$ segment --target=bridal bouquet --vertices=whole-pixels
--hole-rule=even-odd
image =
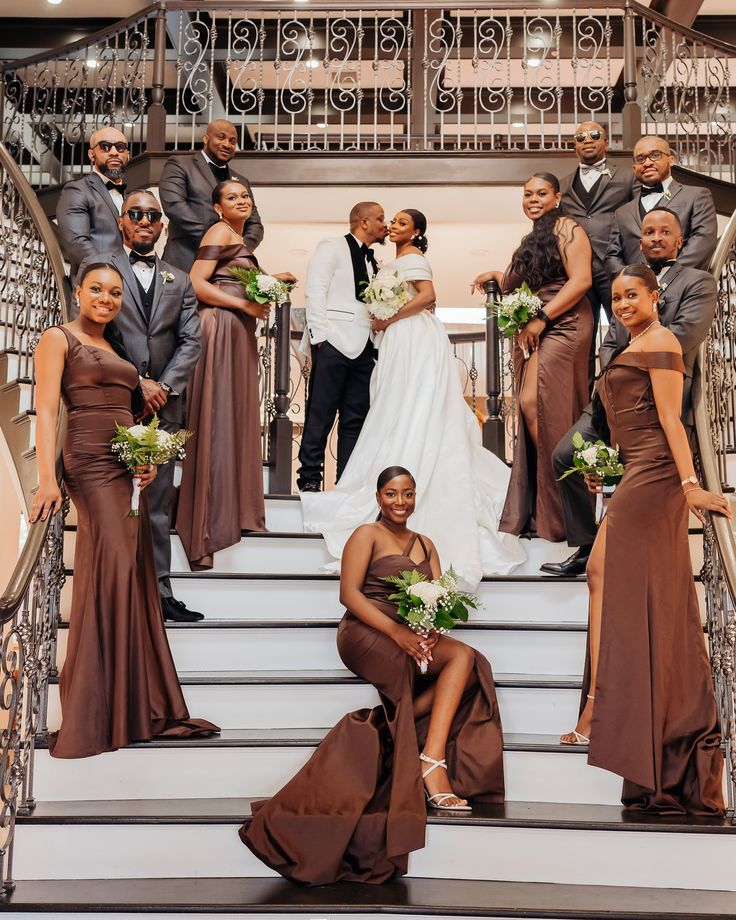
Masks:
[[[416,570],[403,571],[397,576],[387,576],[383,580],[399,589],[388,598],[397,603],[397,614],[412,630],[421,635],[426,636],[432,631],[444,634],[454,627],[457,621],[468,622],[468,607],[477,609],[477,600],[473,595],[459,591],[455,571],[451,568],[438,579],[430,581]],[[426,660],[420,667],[421,673],[426,673],[427,665]]]
[[[525,281],[521,286],[514,291],[505,295],[492,304],[491,308],[497,317],[499,330],[506,336],[510,338],[518,334],[523,326],[536,317],[543,307],[543,301],[531,291]]]
[[[410,299],[409,286],[402,272],[388,269],[380,269],[370,281],[366,283],[361,296],[366,305],[370,315],[379,320],[387,320],[393,317]]]
[[[280,305],[289,299],[290,293],[294,285],[289,282],[283,281],[267,274],[261,273],[258,269],[233,266],[228,270],[234,279],[240,284],[248,300],[263,304],[270,303]]]
[[[184,429],[170,433],[160,430],[158,416],[154,415],[149,425],[138,424],[128,427],[116,424],[116,434],[111,441],[111,448],[121,462],[130,470],[143,466],[160,465],[172,459],[185,459],[184,444],[193,433]],[[129,516],[139,516],[140,485],[139,480],[134,476],[133,481],[133,491]]]
[[[585,441],[580,433],[576,432],[572,437],[572,442],[575,449],[573,456],[573,467],[565,472],[560,478],[561,480],[572,474],[577,473],[584,476],[595,476],[601,479],[604,486],[615,486],[620,482],[624,472],[624,466],[619,460],[619,453],[616,447],[608,446],[601,440],[594,442]]]

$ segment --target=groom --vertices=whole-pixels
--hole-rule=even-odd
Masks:
[[[369,408],[369,384],[374,364],[370,317],[361,298],[362,286],[378,269],[370,245],[384,242],[388,231],[383,208],[375,202],[360,202],[351,209],[349,220],[350,232],[343,237],[325,239],[320,242],[308,265],[305,294],[307,327],[303,346],[311,344],[311,370],[304,428],[299,455],[300,466],[297,483],[300,491],[321,491],[325,449],[337,414],[338,418],[337,475],[339,479],[355,446]]]

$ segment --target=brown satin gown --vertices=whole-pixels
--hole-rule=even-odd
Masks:
[[[576,305],[550,324],[542,335],[538,351],[538,382],[537,389],[538,445],[536,450],[526,431],[523,415],[518,411],[518,435],[514,448],[512,472],[499,530],[517,535],[535,530],[539,537],[554,542],[560,542],[566,539],[563,515],[556,477],[552,464],[552,451],[578,419],[590,400],[588,376],[588,359],[593,332],[593,317],[589,301],[584,297]],[[526,366],[521,349],[515,341],[513,351],[517,400],[522,386]],[[548,281],[537,293],[545,304],[552,300],[568,280],[565,276]],[[503,280],[503,292],[514,291],[525,280],[508,271]]]
[[[376,687],[382,703],[377,708],[350,712],[333,728],[304,767],[272,799],[253,804],[253,818],[240,828],[241,841],[264,863],[292,881],[315,885],[344,881],[379,883],[406,874],[409,854],[425,845],[426,809],[419,757],[427,732],[429,716],[414,720],[412,699],[428,685],[411,659],[390,639],[346,611],[337,632],[338,651],[347,668]],[[486,659],[476,651],[474,669],[450,730],[446,751],[450,784],[458,795],[479,801],[500,802],[504,799],[503,738],[491,667]],[[370,564],[362,592],[384,613],[398,621],[395,605],[387,599],[395,589],[381,579],[413,568],[432,578],[424,542],[425,559],[418,564],[410,558],[415,535],[402,555],[383,556]]]
[[[673,352],[638,352],[627,350],[614,358],[596,384],[605,408],[613,442],[619,445],[625,473],[610,502],[605,518],[606,542],[599,666],[595,690],[590,689],[588,657],[582,695],[581,712],[589,692],[595,696],[588,763],[623,776],[622,802],[628,809],[665,814],[721,815],[724,809],[722,793],[723,761],[713,686],[695,589],[688,539],[688,510],[679,475],[657,413],[648,368],[667,368],[686,373],[681,357]]]
[[[217,725],[189,717],[166,637],[155,567],[145,491],[141,496],[140,517],[129,517],[133,478],[110,449],[116,423],[132,426],[131,401],[139,377],[135,366],[105,349],[84,345],[62,326],[68,342],[68,352],[62,379],[62,395],[67,411],[67,431],[63,454],[65,484],[78,515],[71,616],[66,660],[60,676],[62,728],[48,739],[53,757],[78,758],[113,750],[157,736],[185,737],[216,733]]]
[[[202,351],[190,386],[187,425],[195,433],[187,444],[176,518],[176,526],[192,570],[212,569],[214,553],[240,542],[242,531],[265,531],[265,507],[264,502],[256,318],[241,312],[199,303],[202,337]],[[257,262],[244,245],[236,243],[228,246],[206,246],[199,249],[197,259],[218,261],[210,283],[226,289],[227,293],[245,300],[242,288],[228,272],[231,267],[257,268]]]

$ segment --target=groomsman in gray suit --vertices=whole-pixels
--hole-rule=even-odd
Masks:
[[[589,362],[589,380],[592,388],[595,371],[596,340],[601,307],[610,321],[611,280],[604,264],[615,211],[621,206],[635,198],[637,193],[637,182],[634,174],[607,159],[608,141],[606,129],[597,122],[587,121],[578,125],[574,134],[575,150],[578,160],[578,169],[560,180],[561,202],[565,213],[577,220],[588,234],[593,252],[592,267],[593,285],[587,296],[593,311],[594,329]]]
[[[91,136],[88,155],[93,167],[92,172],[80,179],[67,183],[61,193],[56,214],[62,251],[66,260],[71,266],[70,277],[75,278],[82,261],[88,257],[118,248],[123,243],[118,222],[126,188],[123,178],[129,159],[129,147],[125,136],[115,128],[107,127],[97,131]]]
[[[154,247],[163,229],[161,207],[154,194],[138,189],[128,194],[123,202],[120,223],[123,245],[115,251],[97,257],[109,262],[117,268],[123,279],[123,306],[114,323],[121,336],[129,358],[138,369],[144,402],[143,419],[158,413],[161,428],[168,431],[178,430],[182,424],[182,394],[191,377],[200,352],[200,326],[195,295],[188,274],[156,257]],[[171,550],[170,531],[175,492],[173,483],[175,463],[171,461],[159,467],[157,476],[147,490],[155,559],[164,616],[168,620],[190,622],[203,619],[203,614],[187,609],[184,603],[173,597],[170,581]]]
[[[654,207],[642,220],[640,244],[642,256],[657,275],[659,286],[658,319],[673,332],[681,344],[686,371],[683,395],[683,421],[687,427],[692,425],[692,375],[699,347],[706,337],[714,319],[717,302],[717,286],[715,278],[707,272],[687,266],[678,255],[685,247],[679,216],[670,208]],[[562,504],[568,544],[580,548],[563,563],[544,563],[541,570],[553,575],[578,575],[584,572],[596,533],[596,528],[592,498],[581,476],[573,475],[558,483]],[[552,460],[557,478],[572,467],[572,434],[578,430],[586,441],[607,436],[596,429],[592,413],[592,406],[588,406],[576,424],[560,442],[553,453]],[[600,350],[601,367],[606,367],[612,359],[629,341],[629,332],[614,319]]]
[[[635,146],[633,171],[641,184],[639,198],[621,207],[615,212],[606,258],[606,267],[611,277],[627,264],[645,261],[639,244],[643,218],[653,207],[660,206],[673,210],[680,220],[684,242],[677,260],[689,267],[706,269],[717,244],[718,233],[716,212],[711,192],[706,189],[681,185],[671,174],[674,156],[666,140],[655,135],[640,139]]]
[[[187,272],[191,269],[202,238],[207,230],[219,219],[212,205],[212,191],[219,182],[235,178],[246,187],[253,201],[253,209],[244,227],[244,243],[252,253],[263,239],[264,231],[250,184],[246,178],[236,175],[228,166],[237,151],[237,130],[231,122],[220,118],[209,125],[203,139],[203,149],[193,155],[174,155],[167,160],[161,176],[159,191],[164,210],[169,220],[168,237],[163,256],[166,261]]]

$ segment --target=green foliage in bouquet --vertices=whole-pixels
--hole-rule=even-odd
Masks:
[[[246,268],[239,266],[234,266],[229,269],[229,273],[241,286],[248,300],[262,304],[271,303],[281,304],[288,299],[290,292],[294,285],[263,273],[255,268]]]
[[[452,567],[438,579],[431,581],[416,570],[405,570],[397,576],[387,576],[383,580],[399,589],[388,598],[397,604],[397,614],[416,632],[427,633],[431,630],[444,633],[453,628],[457,622],[467,622],[469,615],[468,608],[477,609],[477,599],[472,595],[458,590],[456,575]]]
[[[112,449],[122,463],[130,468],[162,464],[172,459],[184,459],[184,445],[193,432],[184,429],[171,433],[159,429],[160,421],[155,414],[148,425],[139,424],[127,427],[116,423],[116,433],[111,442]]]
[[[490,306],[496,317],[499,331],[505,336],[510,338],[518,334],[525,325],[537,316],[543,306],[543,301],[529,287],[526,281],[513,292],[503,296],[498,301]]]
[[[560,481],[574,473],[586,476],[598,476],[602,481],[603,485],[610,486],[616,485],[620,482],[624,472],[624,466],[619,460],[619,453],[617,448],[607,445],[601,440],[591,442],[584,440],[580,433],[576,432],[572,437],[572,442],[575,449],[573,456],[573,467],[565,472],[559,477]]]

